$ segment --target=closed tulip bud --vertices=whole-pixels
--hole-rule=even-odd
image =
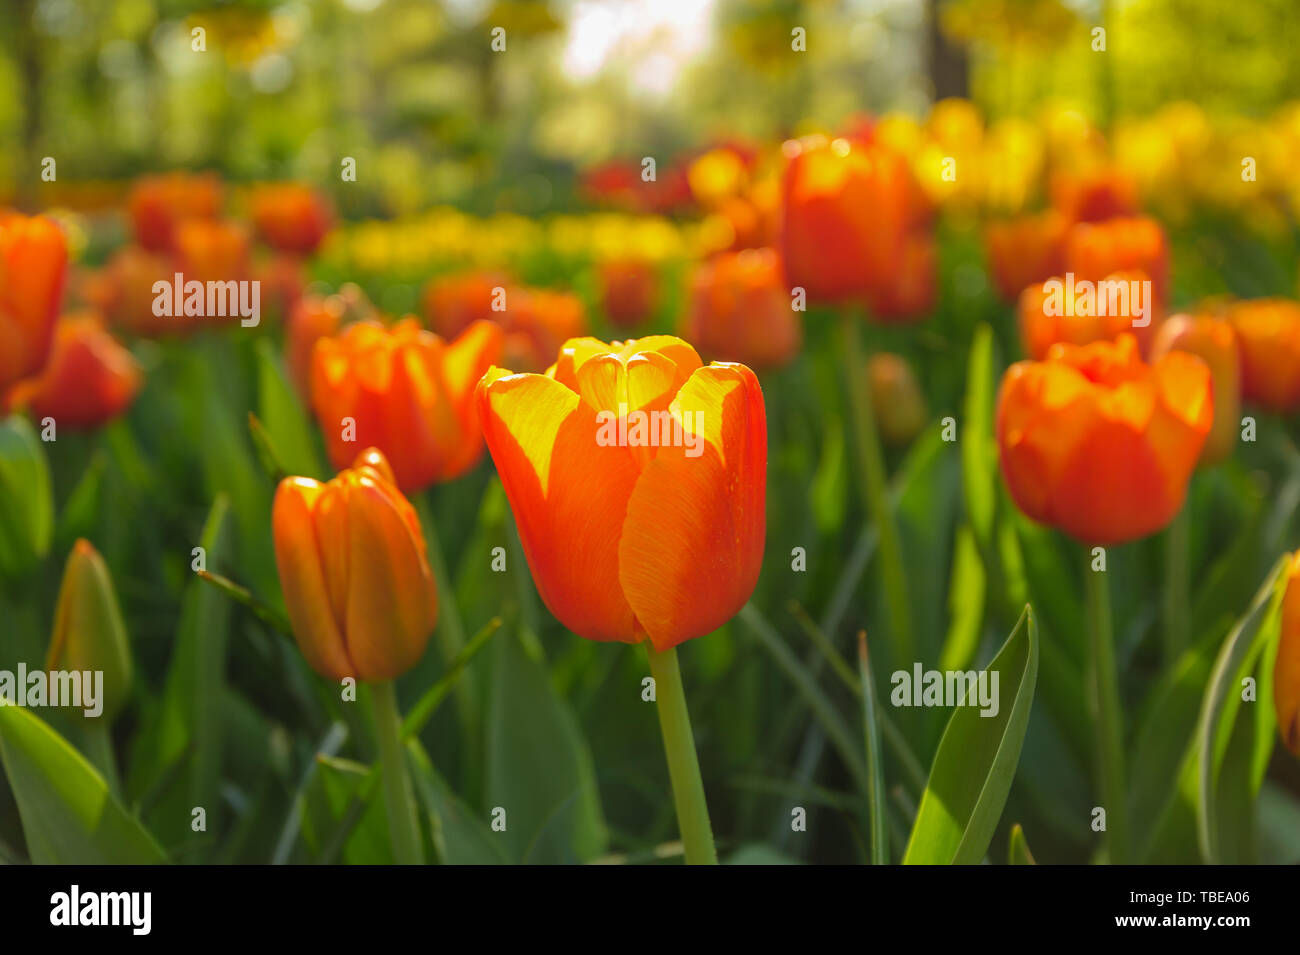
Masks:
[[[388,681],[406,672],[420,659],[437,619],[438,597],[419,520],[410,504],[395,485],[389,464],[379,451],[371,447],[358,456],[353,465],[325,484],[305,477],[288,477],[279,484],[273,504],[272,529],[278,570],[294,635],[306,660],[320,675],[336,680],[351,678],[368,682]]]
[[[68,255],[65,234],[54,221],[47,218],[0,213],[0,393],[9,385],[39,372],[49,357],[64,282]]]
[[[1273,697],[1279,731],[1285,745],[1294,754],[1300,757],[1300,551],[1292,555],[1283,603],[1280,636],[1274,671]]]
[[[133,355],[105,330],[97,313],[85,313],[66,317],[59,322],[52,356],[39,376],[19,383],[11,389],[5,400],[8,411],[24,409],[36,419],[53,418],[57,424],[75,430],[90,430],[107,423],[127,410],[141,387],[141,370]]]
[[[1214,465],[1230,456],[1236,444],[1240,426],[1241,390],[1241,360],[1237,337],[1231,324],[1209,315],[1176,315],[1164,322],[1157,333],[1152,351],[1152,359],[1157,361],[1170,351],[1182,351],[1196,355],[1205,361],[1211,372],[1214,394],[1214,420],[1200,459],[1202,465]]]
[[[15,416],[0,420],[0,578],[12,580],[19,578],[48,553],[53,527],[53,504],[50,474],[42,443],[26,418]]]
[[[486,440],[516,518],[528,563],[542,598],[553,614],[576,634],[593,640],[639,642],[648,638],[658,652],[714,630],[732,617],[752,594],[762,562],[765,521],[766,424],[763,398],[757,377],[744,365],[726,363],[703,366],[694,348],[677,337],[655,336],[611,345],[588,338],[568,341],[547,375],[515,374],[494,367],[479,383],[478,397]]]
[[[502,274],[489,272],[472,272],[434,278],[426,284],[422,297],[423,313],[430,327],[445,339],[450,340],[458,336],[475,321],[493,321],[499,323],[503,320],[502,309],[509,304],[509,298],[504,293],[510,281]]]
[[[778,257],[772,249],[755,249],[732,253],[723,253],[701,264],[692,279],[689,308],[684,323],[684,337],[696,342],[707,356],[744,363],[759,370],[785,365],[797,355],[801,339],[801,327],[784,284]]]
[[[262,185],[254,190],[251,198],[252,218],[259,235],[266,244],[279,251],[300,256],[307,256],[314,252],[332,227],[333,214],[329,204],[317,191],[304,184],[289,182]]]
[[[103,674],[102,717],[110,721],[129,699],[132,665],[129,643],[110,574],[101,556],[87,540],[78,539],[66,563],[59,594],[52,637],[45,667],[50,671],[89,671]]]
[[[780,247],[788,286],[805,288],[809,302],[834,303],[858,301],[882,286],[895,274],[910,215],[911,171],[905,158],[886,146],[814,137],[784,144],[788,164],[783,178]]]
[[[376,447],[389,459],[399,487],[408,493],[460,476],[479,460],[483,446],[473,398],[475,383],[501,355],[502,329],[488,321],[475,323],[450,345],[409,317],[388,328],[372,320],[351,324],[339,336],[320,339],[313,350],[311,372],[311,403],[323,432],[330,458],[336,468],[342,468],[354,457],[357,448]]]
[[[1260,299],[1236,303],[1228,308],[1228,317],[1236,333],[1240,346],[1242,362],[1242,390],[1244,399],[1276,412],[1289,412],[1300,406],[1300,304],[1284,299]]]
[[[1108,545],[1143,537],[1164,528],[1181,508],[1189,480],[1213,421],[1213,387],[1209,369],[1201,358],[1182,352],[1169,353],[1150,366],[1140,360],[1136,339],[1125,333],[1114,342],[1101,341],[1082,346],[1059,344],[1052,347],[1045,361],[1022,361],[1008,368],[1000,389],[996,424],[1002,474],[1015,503],[1032,519],[1058,528],[1087,544]]]
[[[656,306],[658,291],[658,280],[654,266],[650,262],[639,259],[616,259],[601,263],[598,270],[601,302],[603,310],[611,323],[623,328],[632,328],[645,322],[650,318]]]
[[[986,229],[985,239],[990,271],[1003,301],[1016,301],[1023,290],[1064,272],[1065,240],[1069,222],[1056,211],[1048,212],[990,224]]]
[[[1139,270],[1112,274],[1095,283],[1078,283],[1058,277],[1025,288],[1020,295],[1017,312],[1021,339],[1026,355],[1036,360],[1043,360],[1052,346],[1058,343],[1081,345],[1103,340],[1112,340],[1122,333],[1130,333],[1137,340],[1140,352],[1146,356],[1163,319],[1161,306],[1145,273]],[[1073,290],[1073,301],[1068,298]]]
[[[150,252],[169,252],[173,250],[177,225],[182,221],[192,219],[213,219],[219,214],[222,201],[222,187],[219,179],[211,174],[170,173],[163,175],[140,178],[127,201],[136,242]]]
[[[868,380],[874,412],[884,441],[891,445],[906,445],[924,429],[928,419],[926,403],[910,366],[904,359],[894,353],[876,352],[868,360]]]
[[[1112,273],[1136,270],[1142,270],[1151,279],[1157,302],[1168,302],[1169,260],[1168,243],[1163,229],[1155,220],[1147,217],[1116,218],[1100,223],[1081,223],[1070,228],[1066,241],[1065,271],[1073,273],[1075,280],[1099,281]]]

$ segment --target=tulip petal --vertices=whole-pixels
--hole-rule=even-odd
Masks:
[[[323,568],[313,514],[326,486],[306,478],[286,478],[278,487],[273,508],[272,526],[279,577],[297,643],[309,664],[317,671],[337,679],[356,675],[334,615]]]
[[[761,568],[765,530],[766,424],[762,394],[755,374],[743,365],[715,364],[694,372],[670,407],[674,416],[699,443],[693,447],[690,437],[680,446],[661,446],[655,459],[647,465],[630,498],[618,556],[619,578],[628,601],[656,649],[662,650],[715,629],[731,618],[750,596]]]
[[[391,679],[409,670],[419,659],[437,619],[437,596],[423,548],[395,503],[392,490],[364,473],[348,477],[347,519],[348,523],[347,556],[349,571],[345,630],[349,657],[354,661],[359,677],[370,682]]]
[[[542,599],[556,617],[579,636],[600,640],[634,641],[633,615],[618,584],[618,543],[638,470],[628,448],[599,444],[596,411],[560,382],[542,375],[505,375],[494,369],[479,386],[480,416],[487,442],[515,516],[525,553]]]

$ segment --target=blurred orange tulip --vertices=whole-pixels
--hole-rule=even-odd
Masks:
[[[300,183],[287,182],[266,184],[256,188],[251,196],[252,218],[259,235],[266,244],[279,251],[304,256],[314,253],[332,226],[333,214],[329,204],[315,189]]]
[[[989,224],[984,232],[990,271],[1001,296],[1007,302],[1016,301],[1023,290],[1064,272],[1066,234],[1069,222],[1053,209],[1039,214]]]
[[[1150,277],[1156,297],[1160,303],[1168,302],[1169,250],[1164,230],[1154,219],[1143,217],[1113,219],[1098,223],[1080,223],[1069,230],[1066,241],[1065,271],[1073,273],[1076,280],[1098,281],[1115,272],[1142,270]]]
[[[272,527],[277,564],[289,617],[299,647],[311,667],[330,680],[349,678],[370,682],[390,680],[408,671],[420,658],[437,620],[438,596],[426,552],[424,536],[414,509],[395,485],[389,464],[378,450],[370,447],[356,458],[352,466],[325,484],[306,477],[289,477],[280,482],[273,504]]]
[[[295,388],[309,405],[312,355],[317,341],[335,335],[342,321],[345,311],[344,300],[338,296],[308,296],[298,300],[287,316],[285,330],[285,354],[288,374]]]
[[[51,357],[39,376],[22,381],[10,389],[5,401],[7,411],[26,409],[36,419],[53,418],[57,425],[75,430],[95,428],[117,417],[130,406],[141,386],[141,370],[130,351],[117,342],[104,328],[98,314],[88,313],[66,316],[58,322]]]
[[[1167,319],[1159,328],[1152,347],[1152,361],[1172,351],[1188,352],[1201,358],[1210,369],[1214,392],[1214,420],[1199,462],[1204,465],[1214,465],[1230,456],[1236,444],[1240,427],[1241,383],[1241,359],[1237,336],[1231,324],[1211,315],[1192,315],[1180,314]]]
[[[301,259],[290,253],[276,253],[259,261],[254,265],[252,274],[255,280],[261,283],[261,301],[264,309],[270,308],[277,317],[283,318],[287,316],[295,304],[300,299],[309,283],[308,270]]]
[[[651,317],[656,306],[658,291],[658,277],[654,267],[650,262],[640,259],[626,258],[605,261],[599,265],[598,274],[602,308],[611,323],[622,328],[632,328],[645,322]]]
[[[897,271],[868,295],[871,319],[887,323],[901,323],[922,319],[933,311],[938,293],[937,248],[934,238],[927,230],[913,230],[902,241]]]
[[[344,467],[358,447],[376,446],[390,459],[398,486],[408,493],[457,477],[478,462],[483,446],[473,398],[475,383],[500,356],[503,341],[500,327],[487,322],[475,323],[450,345],[409,317],[388,328],[375,321],[363,321],[348,326],[339,336],[319,339],[313,350],[310,375],[311,403],[322,429],[333,466]]]
[[[105,265],[87,298],[118,329],[140,336],[151,336],[180,330],[187,327],[183,317],[157,316],[153,310],[155,296],[154,283],[160,280],[172,282],[174,272],[166,257],[151,252],[138,245],[127,245],[115,252]]]
[[[1025,354],[1036,360],[1043,360],[1052,346],[1059,342],[1081,345],[1096,341],[1115,338],[1122,333],[1130,333],[1137,339],[1140,351],[1146,356],[1162,319],[1158,302],[1148,300],[1142,283],[1148,281],[1146,273],[1137,270],[1109,275],[1096,284],[1072,284],[1056,277],[1059,287],[1049,292],[1045,283],[1027,286],[1020,295],[1018,306],[1018,323]],[[1067,301],[1070,287],[1074,292],[1074,302]],[[1154,282],[1150,288],[1150,299],[1155,299]],[[1147,325],[1134,325],[1145,320],[1149,320]],[[1144,316],[1143,308],[1150,312]]]
[[[900,356],[887,352],[876,352],[868,360],[867,377],[874,412],[883,439],[887,444],[898,446],[907,444],[924,429],[928,418],[926,403],[910,365]]]
[[[1051,525],[1088,544],[1107,545],[1142,537],[1166,527],[1182,506],[1188,482],[1214,419],[1211,371],[1198,356],[1174,351],[1150,366],[1140,360],[1136,339],[1125,333],[1114,342],[1101,341],[1082,346],[1057,344],[1043,362],[1021,361],[1008,368],[999,391],[997,430],[1001,469],[1012,497],[1029,518]]]
[[[1134,216],[1139,213],[1138,185],[1135,178],[1124,170],[1111,166],[1104,166],[1083,172],[1058,172],[1053,175],[1050,189],[1053,205],[1070,222],[1099,222],[1110,219]]]
[[[762,562],[765,521],[766,424],[763,397],[756,375],[743,365],[726,363],[704,367],[691,345],[668,335],[607,345],[589,337],[566,342],[557,362],[545,375],[515,374],[494,367],[479,384],[478,397],[485,437],[515,515],[528,563],[545,604],[570,630],[588,639],[638,642],[647,638],[659,652],[720,627],[742,607],[754,588]]]
[[[243,225],[229,221],[192,219],[177,224],[175,231],[176,269],[183,274],[186,282],[196,280],[201,282],[216,281],[222,282],[247,280],[251,275],[250,238],[247,230]]]
[[[66,239],[60,227],[52,219],[0,212],[0,389],[39,372],[49,357],[64,284],[68,256]]]
[[[502,359],[509,365],[525,371],[539,371],[551,364],[564,341],[585,334],[587,327],[585,309],[581,300],[572,293],[541,289],[514,287],[508,290],[508,304],[504,311],[496,314],[505,331]]]
[[[1292,555],[1283,602],[1279,644],[1274,669],[1273,695],[1278,727],[1284,743],[1293,754],[1300,756],[1300,550]]]
[[[1234,303],[1226,310],[1240,344],[1242,363],[1242,392],[1245,399],[1276,412],[1293,411],[1300,405],[1300,304],[1286,299],[1260,299]]]
[[[222,202],[222,188],[220,180],[213,174],[191,174],[178,172],[141,178],[135,184],[128,199],[128,205],[136,242],[150,252],[165,252],[173,250],[176,226],[186,219],[213,219],[219,215]]]
[[[805,288],[809,302],[834,304],[855,301],[882,287],[897,271],[903,237],[909,226],[910,169],[904,158],[885,146],[813,137],[784,144],[788,163],[784,176],[780,249],[789,286]]]
[[[700,264],[692,278],[690,303],[683,325],[683,336],[696,342],[705,354],[722,359],[741,362],[759,370],[781,366],[793,359],[798,352],[801,340],[801,326],[784,283],[778,257],[773,249],[753,249],[721,254]]]
[[[454,338],[475,321],[483,320],[499,322],[506,299],[506,288],[509,283],[505,276],[489,272],[472,272],[437,277],[427,282],[422,295],[423,312],[431,328],[446,339]]]

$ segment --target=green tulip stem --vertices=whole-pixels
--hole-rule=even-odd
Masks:
[[[851,438],[863,475],[863,502],[877,530],[894,661],[895,666],[909,665],[915,656],[906,574],[898,526],[888,503],[887,477],[868,380],[866,360],[861,343],[860,323],[864,320],[859,312],[849,307],[840,310],[844,362],[850,410]]]
[[[423,865],[423,846],[412,784],[408,772],[402,740],[402,719],[397,704],[393,681],[382,681],[370,685],[374,722],[380,750],[381,771],[390,836],[395,859],[400,865]]]
[[[1114,864],[1126,862],[1127,836],[1127,814],[1123,743],[1123,726],[1111,616],[1109,589],[1105,571],[1088,568],[1085,572],[1086,616],[1089,641],[1089,693],[1099,754],[1100,797],[1105,810],[1110,862]]]
[[[1189,505],[1186,501],[1165,532],[1165,554],[1166,562],[1163,629],[1165,665],[1171,667],[1188,644],[1190,591],[1189,568]]]
[[[659,652],[646,640],[651,673],[655,684],[655,695],[686,863],[690,865],[706,864],[716,865],[718,861],[698,759],[675,647]]]

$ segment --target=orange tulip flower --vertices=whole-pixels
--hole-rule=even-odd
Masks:
[[[697,342],[706,354],[740,362],[758,369],[778,367],[791,361],[798,352],[801,340],[801,326],[784,283],[778,256],[773,249],[754,249],[719,255],[701,264],[692,278],[689,308],[683,324],[684,337]]]
[[[1149,281],[1145,273],[1136,270],[1106,276],[1101,282],[1076,285],[1057,276],[1050,291],[1046,283],[1032,285],[1024,289],[1019,298],[1018,311],[1019,328],[1025,353],[1035,360],[1043,360],[1052,346],[1059,342],[1081,345],[1100,340],[1113,339],[1123,333],[1130,333],[1137,339],[1140,351],[1147,355],[1162,318],[1155,296],[1153,283],[1149,286],[1140,284]],[[1145,325],[1134,324],[1147,320]],[[1073,290],[1073,301],[1068,300]]]
[[[422,296],[423,312],[431,328],[448,340],[459,335],[474,322],[481,320],[501,322],[502,314],[499,308],[508,300],[505,296],[508,282],[505,276],[490,272],[472,272],[434,278],[427,283]]]
[[[502,359],[508,364],[526,371],[539,371],[549,364],[565,341],[585,334],[587,327],[585,309],[581,299],[572,293],[540,289],[515,287],[508,290],[507,308],[496,315],[505,331]]]
[[[599,265],[598,272],[600,298],[604,312],[611,323],[622,328],[632,328],[648,320],[654,311],[658,293],[658,278],[653,264],[641,259],[628,258],[605,261]]]
[[[1300,303],[1282,299],[1260,299],[1235,303],[1229,307],[1227,313],[1237,335],[1241,350],[1243,398],[1276,412],[1288,412],[1300,405]]]
[[[153,253],[171,251],[174,245],[176,225],[187,219],[213,219],[219,215],[222,202],[222,187],[219,179],[213,174],[170,173],[164,175],[145,177],[137,181],[128,199],[128,206],[136,242]]]
[[[285,335],[285,351],[287,370],[293,385],[306,402],[310,404],[310,381],[312,356],[316,344],[319,340],[335,335],[343,319],[346,305],[340,296],[309,296],[299,300],[290,311],[286,320]]]
[[[408,671],[420,658],[437,620],[438,597],[422,530],[413,508],[397,487],[388,463],[380,451],[371,447],[358,456],[351,467],[324,484],[309,478],[289,477],[280,482],[273,504],[272,528],[277,564],[289,617],[299,647],[312,668],[331,680],[350,678],[368,682],[388,681]]]
[[[788,162],[783,181],[783,215],[780,233],[780,249],[789,286],[805,288],[809,302],[836,303],[858,300],[884,285],[897,271],[902,241],[909,224],[910,169],[907,160],[886,146],[814,137],[784,144]]]
[[[44,217],[28,217],[12,213],[0,213],[0,389],[40,371],[50,354],[67,265],[67,247],[65,235],[54,221]]]
[[[1300,756],[1300,550],[1292,556],[1282,608],[1281,632],[1275,664],[1273,693],[1277,722],[1283,742],[1293,754]]]
[[[262,240],[276,250],[302,256],[314,253],[333,225],[333,215],[329,203],[315,189],[299,183],[287,182],[262,185],[254,190],[251,197],[252,219]]]
[[[1070,228],[1066,242],[1065,271],[1073,273],[1076,280],[1098,281],[1115,272],[1141,270],[1151,278],[1157,299],[1162,303],[1168,301],[1169,251],[1164,231],[1154,219],[1144,217],[1114,219],[1098,223],[1082,223]]]
[[[938,291],[937,267],[937,248],[934,238],[928,231],[913,230],[902,241],[897,271],[881,286],[869,293],[870,315],[872,319],[889,324],[919,320],[933,311]]]
[[[483,447],[473,399],[474,385],[501,355],[502,333],[499,327],[487,322],[476,323],[449,345],[437,335],[421,328],[414,318],[407,318],[388,328],[375,321],[363,321],[348,326],[339,336],[320,339],[313,350],[311,368],[311,401],[335,467],[345,466],[358,447],[377,446],[391,462],[398,486],[408,493],[460,476],[478,461]]]
[[[250,241],[247,229],[238,223],[216,220],[191,219],[180,223],[175,228],[176,267],[184,276],[185,281],[196,280],[202,282],[247,280],[251,274]]]
[[[1001,385],[997,415],[997,435],[1002,473],[1015,503],[1032,519],[1055,526],[1085,543],[1107,545],[1146,536],[1166,526],[1181,508],[1190,476],[1214,419],[1211,371],[1199,357],[1183,352],[1169,353],[1151,366],[1141,362],[1135,337],[1123,333],[1116,342],[1100,341],[1081,346],[1055,344],[1044,362],[1022,361],[1008,368]]]
[[[154,315],[153,306],[155,300],[154,283],[160,280],[172,282],[174,271],[166,257],[150,252],[139,245],[128,245],[116,251],[106,264],[92,294],[88,294],[89,302],[102,312],[116,328],[135,335],[150,336],[179,331],[185,327],[184,318]]]
[[[1231,324],[1211,315],[1176,315],[1165,321],[1156,333],[1151,356],[1155,360],[1172,351],[1183,351],[1199,356],[1210,368],[1214,392],[1214,417],[1212,427],[1201,455],[1201,465],[1213,465],[1229,457],[1237,441],[1240,425],[1241,385],[1241,357],[1237,336]]]
[[[658,652],[716,629],[733,616],[750,596],[762,563],[765,521],[766,422],[758,378],[743,364],[717,363],[704,367],[692,346],[669,335],[608,345],[591,338],[569,340],[546,375],[514,374],[494,367],[478,385],[478,398],[485,437],[513,510],[533,577],[549,610],[574,633],[593,640],[637,642],[648,638]]]
[[[990,271],[1001,296],[1006,302],[1016,301],[1022,290],[1064,272],[1066,234],[1069,224],[1059,213],[1050,210],[1039,214],[989,224],[984,232]]]
[[[1110,219],[1134,216],[1140,213],[1137,182],[1132,175],[1117,167],[1105,166],[1083,172],[1058,172],[1053,176],[1050,189],[1053,204],[1070,222],[1100,222]]]
[[[9,391],[5,403],[8,410],[25,409],[38,420],[51,416],[58,425],[76,430],[96,428],[121,414],[130,406],[141,386],[141,370],[130,351],[117,342],[104,328],[98,314],[87,313],[65,317],[58,324],[51,357],[39,376],[19,383]]]

